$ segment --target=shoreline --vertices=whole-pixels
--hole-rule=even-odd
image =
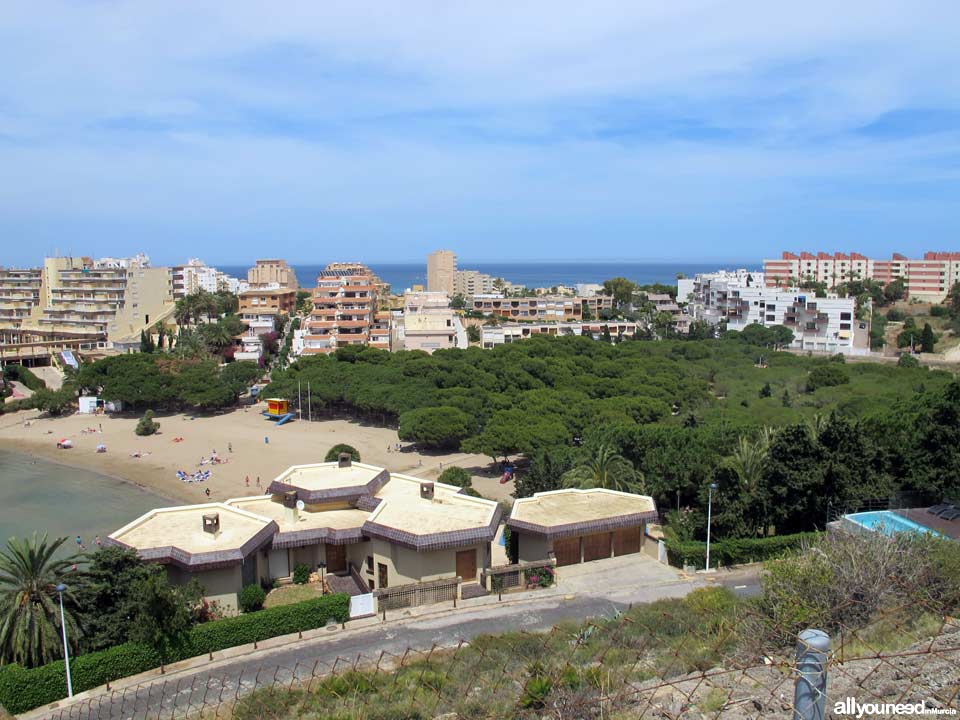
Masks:
[[[441,470],[454,464],[466,468],[474,475],[474,486],[483,496],[498,500],[509,497],[514,484],[498,485],[498,478],[490,475],[490,458],[462,453],[423,454],[410,444],[400,442],[395,429],[364,424],[348,420],[296,421],[279,427],[265,420],[257,411],[240,408],[220,414],[197,417],[184,412],[158,416],[160,432],[143,438],[134,432],[138,416],[78,415],[46,417],[33,410],[4,415],[0,424],[0,449],[23,456],[42,459],[66,468],[79,468],[131,485],[173,504],[191,504],[221,501],[236,497],[264,494],[271,481],[292,465],[322,462],[330,447],[343,442],[358,449],[363,462],[426,479],[436,479]],[[190,474],[202,469],[211,471],[208,479],[202,482],[183,482],[177,477],[178,470]],[[72,449],[57,449],[56,441],[67,437],[75,443]],[[96,446],[102,443],[108,448],[105,453],[96,453]],[[209,461],[214,454],[221,461],[216,465]]]

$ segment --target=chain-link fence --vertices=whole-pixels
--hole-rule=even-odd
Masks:
[[[52,713],[54,718],[298,718],[302,717],[370,720],[489,718],[748,718],[793,716],[798,669],[805,671],[807,697],[804,718],[813,718],[822,706],[828,716],[890,717],[909,703],[915,715],[921,704],[931,714],[956,715],[960,700],[960,622],[919,601],[887,608],[865,621],[832,629],[825,659],[825,678],[815,675],[820,669],[797,662],[795,623],[786,618],[775,621],[752,604],[734,602],[727,592],[697,591],[683,600],[664,601],[620,611],[583,623],[563,623],[545,632],[516,632],[391,653],[370,648],[353,657],[299,662],[286,666],[238,667],[193,672],[99,695]],[[851,606],[864,601],[851,597]]]

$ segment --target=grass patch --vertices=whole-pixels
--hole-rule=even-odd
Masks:
[[[297,603],[322,596],[322,589],[320,583],[312,583],[303,585],[289,585],[276,588],[272,590],[268,593],[264,602],[264,607],[267,608]]]

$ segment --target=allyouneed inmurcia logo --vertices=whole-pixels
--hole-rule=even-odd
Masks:
[[[860,703],[850,696],[844,700],[836,702],[833,711],[834,715],[860,718],[880,715],[885,716],[895,715],[956,716],[958,711],[954,708],[941,708],[927,706],[925,702],[913,703]]]

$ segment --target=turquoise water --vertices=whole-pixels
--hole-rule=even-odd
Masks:
[[[0,546],[5,546],[7,538],[46,532],[51,537],[68,536],[72,547],[76,547],[75,536],[79,534],[86,545],[91,548],[96,536],[104,537],[153,507],[170,506],[175,502],[116,479],[86,470],[77,469],[0,449]]]
[[[872,511],[846,515],[845,517],[855,523],[865,528],[889,535],[900,532],[915,532],[930,533],[941,537],[938,532],[891,511]]]

